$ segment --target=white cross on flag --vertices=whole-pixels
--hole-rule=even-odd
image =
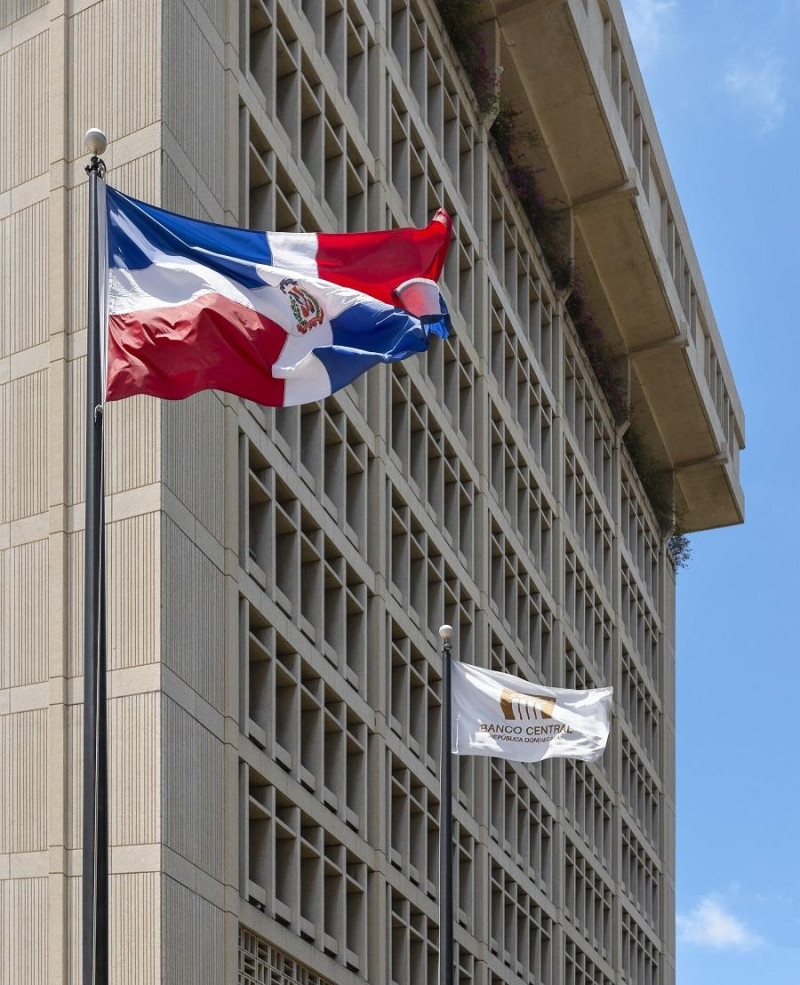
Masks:
[[[558,757],[568,757],[592,761],[602,756],[609,734],[613,687],[582,690],[554,688],[532,683],[518,677],[453,661],[452,667],[452,752],[457,754],[492,756],[529,762]]]

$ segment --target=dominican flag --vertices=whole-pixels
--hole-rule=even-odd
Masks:
[[[114,400],[138,394],[179,400],[203,389],[220,389],[269,406],[289,406],[318,400],[342,388],[376,363],[396,361],[426,350],[432,335],[446,338],[450,319],[436,283],[441,273],[451,235],[451,220],[441,209],[426,228],[347,234],[298,234],[245,230],[191,219],[151,206],[106,187],[108,273],[106,283],[108,326],[106,365],[106,400]]]

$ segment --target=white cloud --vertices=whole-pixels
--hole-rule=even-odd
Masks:
[[[762,131],[774,130],[781,122],[786,112],[784,63],[775,56],[755,56],[748,57],[747,63],[733,67],[727,74],[724,81],[726,89],[737,97],[743,106],[755,112],[759,117]]]
[[[717,897],[710,895],[703,898],[694,910],[686,915],[678,915],[677,922],[680,937],[683,941],[720,950],[727,949],[743,951],[750,950],[764,943],[763,939],[749,930],[743,922],[726,910]]]
[[[674,15],[677,9],[677,0],[623,0],[623,8],[638,59],[641,64],[651,63],[660,52],[671,30]]]

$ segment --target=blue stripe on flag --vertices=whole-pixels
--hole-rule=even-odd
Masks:
[[[107,187],[109,265],[134,270],[150,266],[153,260],[134,241],[126,230],[129,222],[156,252],[186,258],[206,266],[248,287],[255,288],[265,285],[263,279],[258,276],[254,264],[272,265],[272,256],[265,232],[241,229],[188,218],[155,207],[124,195],[115,189]]]
[[[332,345],[314,350],[314,354],[324,366],[330,378],[332,392],[336,392],[378,363],[398,361],[427,350],[431,335],[446,338],[448,334],[449,317],[445,310],[441,317],[427,316],[421,319],[410,315],[401,309],[393,309],[379,302],[365,302],[352,305],[331,321]]]

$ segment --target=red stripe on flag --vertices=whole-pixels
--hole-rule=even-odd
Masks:
[[[396,307],[398,302],[392,291],[405,281],[415,277],[424,277],[438,282],[451,238],[452,223],[447,213],[440,208],[428,226],[422,229],[404,228],[394,230],[360,233],[333,234],[319,233],[317,259],[319,277],[345,287],[354,289]]]
[[[214,293],[209,293],[187,304],[113,315],[109,319],[107,397],[109,401],[139,394],[146,394],[167,399],[182,399],[204,389],[219,389],[271,406],[283,406],[284,380],[272,378],[271,369],[286,342],[287,334],[281,327],[252,309]]]

